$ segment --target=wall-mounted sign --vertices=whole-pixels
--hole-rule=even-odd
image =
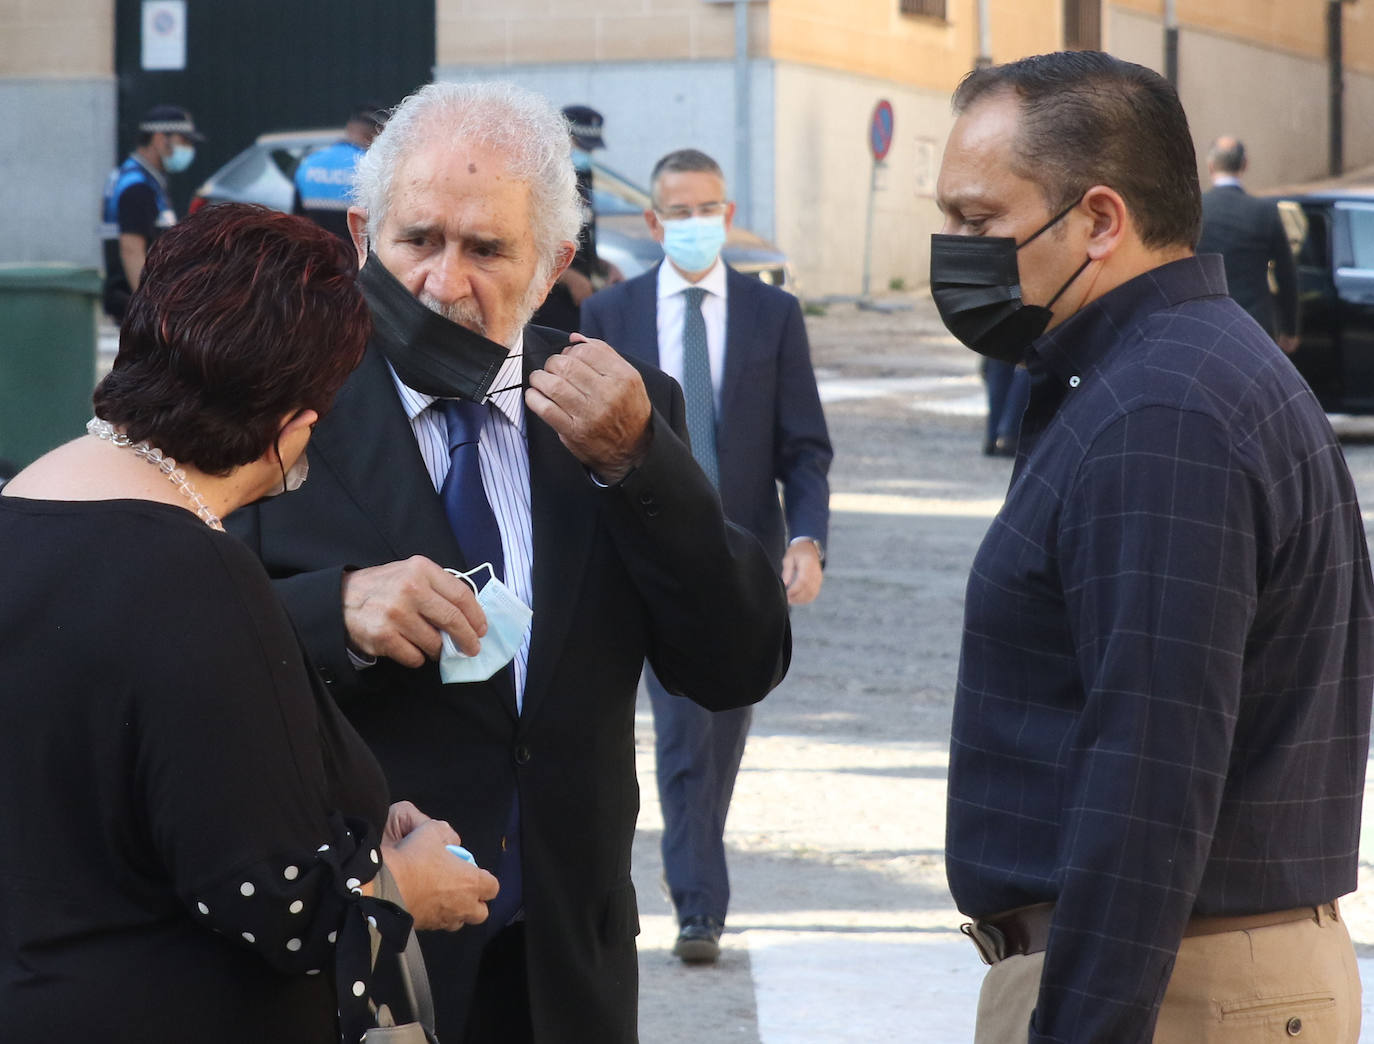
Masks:
[[[184,70],[186,66],[186,0],[145,0],[142,4],[141,51],[141,65],[143,70],[153,71]]]

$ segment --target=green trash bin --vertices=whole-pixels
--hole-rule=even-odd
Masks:
[[[54,447],[81,434],[91,411],[91,396],[95,381],[96,318],[102,283],[98,271],[69,264],[0,264],[0,459],[21,468]]]

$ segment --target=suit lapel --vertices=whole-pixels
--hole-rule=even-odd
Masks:
[[[629,314],[633,324],[631,342],[645,346],[645,351],[640,357],[657,368],[660,364],[660,349],[658,341],[657,311],[658,289],[658,276],[661,261],[630,289]]]
[[[545,696],[578,602],[577,594],[583,583],[597,516],[594,505],[586,503],[594,495],[584,466],[563,446],[554,430],[526,407],[525,415],[530,471],[533,560],[534,618],[522,717],[530,720]],[[525,331],[525,378],[558,349],[532,327]]]
[[[420,454],[384,357],[375,347],[369,345],[363,361],[339,394],[335,412],[318,426],[308,451],[324,459],[365,514],[374,522],[394,561],[420,553],[443,565],[462,565],[464,560]]]
[[[733,417],[737,399],[741,393],[743,376],[751,331],[757,327],[760,296],[756,291],[753,278],[742,275],[727,266],[726,331],[726,345],[722,383],[720,415],[717,420],[718,443],[729,417]]]
[[[362,363],[341,392],[336,404],[338,425],[321,424],[310,442],[310,453],[320,455],[339,477],[347,492],[373,522],[388,548],[387,560],[398,561],[419,553],[442,566],[466,570],[471,567],[461,551],[415,441],[415,437],[382,354],[370,345]],[[514,722],[517,716],[512,674],[508,667],[486,682],[462,685],[460,698],[471,699],[474,689],[481,688],[485,698],[499,700]]]

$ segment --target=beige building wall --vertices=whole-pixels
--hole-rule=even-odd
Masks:
[[[114,71],[114,0],[0,0],[0,110],[7,114],[0,126],[0,183],[6,188],[6,211],[12,217],[0,242],[0,262],[64,261],[91,266],[100,265],[99,214],[101,190],[115,142],[116,87]]]
[[[900,279],[909,288],[928,279],[928,235],[939,228],[939,215],[933,201],[934,177],[951,122],[947,90],[927,90],[785,61],[775,64],[775,214],[777,242],[788,254],[806,297],[860,293],[863,268],[866,219],[873,165],[868,143],[868,126],[876,102],[884,97],[894,108],[894,144],[878,179],[874,210],[870,290],[876,293],[887,289],[891,280]]]
[[[909,87],[949,91],[974,64],[978,51],[977,0],[948,0],[946,20],[900,14],[897,0],[770,0],[772,53],[773,59],[883,79]],[[1053,50],[1063,45],[1061,0],[989,0],[992,57],[997,60]]]
[[[731,3],[706,3],[701,0],[500,0],[436,0],[436,63],[439,67],[485,65],[733,58],[735,50],[735,14]],[[750,12],[751,54],[767,54],[769,4],[753,3]]]
[[[1254,46],[1324,61],[1326,53],[1326,24],[1328,0],[1176,0],[1176,13],[1182,28],[1246,42]],[[1347,2],[1344,6],[1344,43],[1348,67],[1374,73],[1374,16],[1367,3]],[[1108,7],[1161,20],[1164,8],[1163,0],[1108,0]]]
[[[1225,20],[1215,11],[1208,23],[1247,29],[1248,39],[1235,32],[1200,27],[1184,20],[1186,4],[1180,1],[1179,88],[1189,119],[1199,160],[1199,176],[1206,181],[1205,157],[1211,141],[1223,134],[1233,134],[1245,141],[1249,155],[1247,183],[1253,190],[1325,177],[1328,162],[1327,65],[1323,47],[1314,53],[1289,12],[1277,12],[1267,21],[1241,19],[1249,3],[1218,4],[1219,8],[1237,8],[1236,17]],[[1109,49],[1120,57],[1163,71],[1162,20],[1157,14],[1140,14],[1139,7],[1157,6],[1141,0],[1121,0],[1110,7],[1104,29]],[[1348,64],[1346,74],[1344,149],[1347,169],[1374,163],[1374,129],[1362,114],[1374,112],[1374,77]],[[1293,7],[1308,8],[1309,20],[1321,18],[1324,3],[1290,0]],[[1360,33],[1350,33],[1345,39],[1346,51],[1353,59]],[[1260,8],[1285,6],[1254,0],[1254,16]]]

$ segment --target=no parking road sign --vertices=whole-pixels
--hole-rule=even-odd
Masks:
[[[875,107],[871,120],[869,134],[869,143],[875,161],[880,162],[884,160],[891,148],[893,137],[893,108],[888,100],[884,99],[879,101]]]

